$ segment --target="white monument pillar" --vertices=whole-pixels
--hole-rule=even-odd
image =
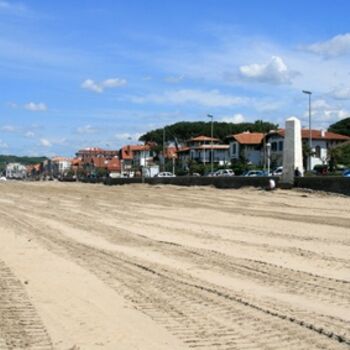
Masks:
[[[291,117],[286,120],[284,143],[283,154],[283,169],[282,182],[292,184],[294,181],[294,175],[297,167],[301,174],[304,174],[303,165],[302,150],[301,127],[300,120],[295,117]]]

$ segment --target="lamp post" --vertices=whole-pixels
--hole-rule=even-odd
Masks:
[[[214,156],[213,151],[213,119],[214,117],[212,115],[208,114],[207,117],[211,119],[211,172],[213,175],[213,160]]]
[[[175,159],[176,155],[174,153],[172,156],[172,172],[174,176],[175,174]]]
[[[163,155],[162,170],[164,173],[165,169],[165,125],[163,128]]]
[[[271,153],[271,144],[269,143],[266,144],[267,158],[267,173],[269,177],[270,175],[270,169]]]
[[[305,95],[306,93],[309,97],[309,153],[310,151],[308,158],[308,170],[311,171],[312,169],[311,160],[312,142],[312,137],[311,120],[311,97],[312,93],[313,92],[304,90],[302,91]]]

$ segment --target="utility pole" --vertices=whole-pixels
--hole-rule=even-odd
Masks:
[[[305,95],[306,93],[309,97],[309,150],[308,165],[308,170],[311,171],[312,169],[311,157],[312,147],[312,137],[311,120],[311,97],[312,93],[313,92],[304,90],[302,91]]]
[[[164,173],[165,169],[165,125],[163,128],[163,159],[162,170]]]
[[[211,172],[213,175],[213,162],[214,158],[213,149],[213,119],[214,117],[212,115],[208,114],[207,117],[211,119]]]

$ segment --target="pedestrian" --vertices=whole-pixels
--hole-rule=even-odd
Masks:
[[[298,167],[295,168],[294,176],[297,177],[301,177],[302,175]]]

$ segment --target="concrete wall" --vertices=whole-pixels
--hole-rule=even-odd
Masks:
[[[339,193],[346,195],[350,195],[350,177],[332,176],[317,176],[313,177],[305,177],[295,178],[295,187],[312,189],[315,190],[330,192]]]
[[[145,181],[146,183],[154,185],[159,184],[168,184],[182,186],[214,186],[218,188],[239,188],[248,186],[259,187],[266,187],[268,184],[269,178],[265,177],[241,177],[237,176],[233,177],[194,177],[182,176],[184,177],[166,178],[146,178]],[[119,185],[135,183],[141,183],[143,179],[139,178],[119,178],[117,179],[109,179],[104,183],[110,185]],[[279,178],[274,178],[276,184],[278,184]]]
[[[152,185],[161,184],[166,184],[182,186],[213,186],[217,188],[238,188],[250,186],[255,187],[266,187],[268,183],[269,178],[265,177],[243,177],[238,176],[232,177],[192,177],[182,176],[184,177],[166,178],[146,178],[145,182]],[[314,190],[338,193],[350,196],[350,177],[330,176],[315,176],[311,177],[305,177],[295,178],[294,187],[312,189]],[[112,179],[108,178],[104,183],[107,185],[121,185],[138,183],[142,183],[142,178],[122,178]],[[102,182],[102,180],[89,179],[83,182],[95,183]],[[276,186],[279,187],[279,177],[273,177],[276,183]]]

